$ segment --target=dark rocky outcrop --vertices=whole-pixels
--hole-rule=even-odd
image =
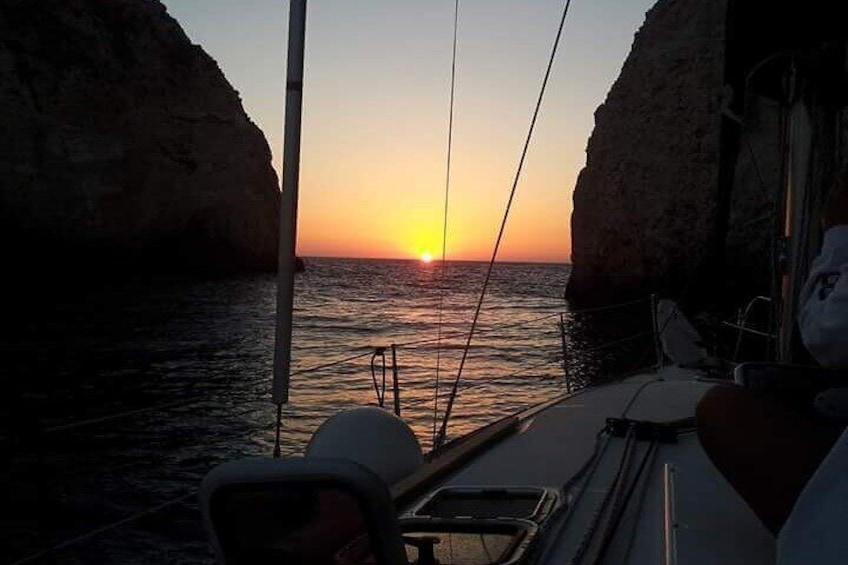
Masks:
[[[190,41],[159,0],[0,0],[0,105],[3,115],[0,143],[0,247],[5,263],[16,262],[28,268],[50,268],[56,265],[111,270],[203,270],[220,271],[274,268],[277,242],[279,193],[266,140],[244,111],[239,98],[212,58]]]
[[[568,287],[568,298],[574,302],[605,302],[658,289],[679,287],[697,276],[712,245],[716,219],[720,125],[724,63],[724,31],[725,1],[704,0],[660,0],[648,13],[645,24],[636,35],[633,48],[604,104],[595,112],[596,126],[587,147],[587,165],[580,173],[574,195],[574,213],[572,217],[573,272]]]
[[[777,295],[775,282],[786,264],[780,242],[786,224],[783,205],[787,186],[805,187],[810,203],[806,223],[799,223],[795,232],[807,231],[811,249],[819,238],[817,212],[830,186],[833,172],[846,162],[844,125],[848,96],[845,19],[848,6],[823,0],[658,0],[635,38],[631,52],[604,104],[596,111],[596,126],[587,147],[587,162],[575,189],[572,221],[573,271],[566,296],[574,303],[611,302],[655,292],[703,306],[740,306],[756,295]],[[796,180],[789,182],[788,148],[794,142],[810,151],[809,168],[795,167]],[[787,124],[795,106],[805,108],[810,134],[805,142]],[[793,261],[800,273],[805,259],[799,256]]]

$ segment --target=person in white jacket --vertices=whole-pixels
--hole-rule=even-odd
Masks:
[[[767,527],[779,540],[781,563],[803,563],[788,555],[801,555],[811,547],[798,544],[812,533],[806,525],[816,522],[800,516],[820,510],[834,504],[833,512],[840,512],[838,523],[844,525],[848,515],[848,438],[840,427],[814,419],[781,400],[763,392],[736,386],[717,386],[707,392],[697,407],[698,436],[707,454]],[[823,214],[822,225],[824,236],[820,254],[814,262],[802,292],[798,326],[803,342],[815,360],[825,368],[848,368],[848,175],[843,174],[835,184]],[[831,479],[841,475],[846,497],[822,500],[835,484]],[[843,563],[848,563],[848,536],[840,536],[833,540],[839,547],[835,551],[844,557]],[[834,462],[844,473],[825,471]],[[805,543],[815,544],[815,536]],[[806,563],[819,563],[815,558]]]
[[[825,231],[820,255],[814,261],[802,294],[803,304],[799,317],[799,327],[803,342],[815,360],[825,367],[834,368],[848,368],[848,187],[844,181],[837,184],[835,191],[831,194],[823,215],[822,226]]]
[[[848,178],[844,174],[829,199],[823,215],[822,226],[825,231],[821,252],[814,262],[803,292],[804,301],[799,318],[799,328],[804,344],[816,360],[825,367],[848,369]],[[802,490],[778,536],[777,561],[779,565],[799,565],[811,563],[831,565],[848,563],[848,538],[845,534],[845,526],[848,521],[848,431],[844,431]]]

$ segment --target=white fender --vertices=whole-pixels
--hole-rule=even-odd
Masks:
[[[324,422],[313,435],[306,449],[306,457],[340,458],[354,461],[364,466],[379,476],[390,485],[409,475],[423,463],[424,459],[420,444],[412,431],[404,421],[385,410],[375,407],[359,407],[336,414]]]

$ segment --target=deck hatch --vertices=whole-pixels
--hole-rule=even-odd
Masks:
[[[437,490],[414,509],[411,514],[416,517],[428,517],[442,519],[522,519],[540,522],[548,515],[558,498],[556,491],[539,487],[445,487]]]
[[[538,526],[533,522],[521,520],[444,520],[425,518],[404,518],[400,524],[409,563],[437,563],[443,565],[513,565],[522,563],[538,531]],[[353,543],[337,555],[336,562],[342,565],[360,565],[373,562],[373,557],[368,553],[366,537]]]

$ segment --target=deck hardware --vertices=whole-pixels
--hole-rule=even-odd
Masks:
[[[402,536],[403,542],[414,547],[418,550],[418,565],[436,565],[438,562],[435,557],[434,546],[441,542],[440,538],[433,536],[422,536],[418,537],[412,536]]]
[[[386,383],[386,364],[385,347],[376,347],[371,357],[370,368],[372,380],[376,395],[377,400],[379,407],[383,408],[385,403]],[[375,363],[379,357],[381,360],[382,386],[378,381],[376,373],[377,367]]]
[[[394,412],[396,416],[401,417],[401,412],[400,394],[399,385],[399,375],[397,359],[397,348],[395,344],[391,344],[392,364],[393,393],[394,397]]]
[[[677,532],[678,524],[676,515],[675,498],[675,481],[676,467],[670,463],[665,463],[663,469],[663,565],[673,565],[677,563]]]
[[[676,443],[679,429],[682,423],[677,421],[673,422],[656,422],[640,420],[634,420],[626,418],[607,418],[606,423],[606,429],[611,436],[622,438],[627,436],[628,432],[632,429],[636,439],[642,441],[652,440],[662,443]]]
[[[557,490],[547,487],[524,487],[506,486],[502,487],[480,486],[447,486],[438,489],[424,499],[407,514],[411,517],[445,520],[457,519],[470,520],[529,520],[536,523],[542,523],[549,517],[554,508],[560,506],[561,500]]]

